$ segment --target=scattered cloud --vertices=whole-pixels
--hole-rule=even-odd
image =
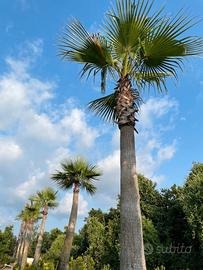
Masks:
[[[67,218],[67,215],[70,214],[72,205],[72,197],[73,197],[72,193],[68,192],[67,192],[65,196],[60,200],[59,205],[57,208],[58,209],[53,210],[54,215],[60,216],[63,218]],[[88,212],[88,202],[87,202],[82,194],[79,194],[78,214],[80,216],[85,216]]]
[[[82,153],[94,147],[95,141],[100,135],[99,129],[91,126],[88,122],[85,112],[74,104],[71,99],[66,101],[62,104],[56,105],[54,102],[54,94],[56,86],[55,82],[42,80],[33,76],[30,69],[35,60],[41,53],[43,43],[39,39],[31,44],[28,42],[24,53],[16,58],[9,57],[6,59],[7,71],[0,75],[0,180],[0,184],[5,187],[0,192],[0,204],[6,209],[14,209],[15,214],[22,207],[29,195],[39,189],[52,184],[50,180],[50,174],[59,167],[59,163],[64,159],[74,155],[79,147]],[[82,196],[82,204],[79,212],[84,214],[88,205]],[[64,202],[68,203],[70,198],[66,197]],[[62,214],[62,205],[59,209]]]

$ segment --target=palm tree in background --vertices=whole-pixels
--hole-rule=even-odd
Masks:
[[[32,238],[34,227],[35,222],[37,221],[40,215],[40,210],[39,206],[31,201],[31,203],[26,205],[22,212],[18,215],[18,219],[21,219],[22,221],[21,231],[20,236],[20,240],[18,244],[17,253],[17,258],[16,256],[17,263],[20,267],[20,270],[23,270],[25,267],[27,262],[27,258],[31,240]]]
[[[120,243],[121,247],[120,258],[120,270],[146,270],[143,239],[139,192],[136,169],[135,140],[134,132],[136,129],[136,114],[139,109],[139,105],[141,90],[148,86],[153,86],[159,91],[166,91],[166,78],[170,76],[177,78],[177,69],[181,69],[183,59],[187,56],[197,55],[203,52],[203,42],[202,38],[184,35],[186,31],[192,27],[196,22],[184,15],[184,11],[180,11],[174,16],[169,17],[164,13],[164,9],[153,11],[153,0],[117,0],[115,6],[106,14],[105,21],[102,27],[102,33],[89,33],[81,23],[76,19],[66,26],[60,42],[60,51],[61,55],[65,60],[77,62],[83,65],[81,72],[81,76],[86,76],[101,74],[101,91],[105,92],[106,78],[108,76],[115,81],[115,88],[112,94],[105,96],[90,103],[89,108],[93,109],[98,115],[109,121],[116,123],[120,130],[120,154],[121,176],[120,184],[121,186],[121,226]],[[134,90],[135,86],[138,90]]]
[[[31,197],[33,201],[37,204],[42,211],[42,221],[40,227],[38,236],[37,241],[37,243],[35,251],[33,264],[38,264],[38,262],[40,258],[44,232],[45,230],[45,226],[48,214],[48,210],[50,209],[54,209],[58,204],[56,200],[56,193],[52,188],[48,187],[43,190],[36,193],[37,194]]]
[[[99,179],[98,178],[101,174],[97,167],[90,164],[84,159],[80,158],[76,158],[78,159],[61,162],[61,166],[62,170],[58,171],[52,175],[52,180],[56,182],[59,187],[65,190],[73,189],[73,196],[72,207],[69,219],[69,223],[67,228],[66,235],[59,262],[57,270],[67,270],[71,251],[73,238],[77,219],[79,193],[80,189],[84,189],[86,191],[92,196],[96,191],[96,187],[94,185],[94,181]]]

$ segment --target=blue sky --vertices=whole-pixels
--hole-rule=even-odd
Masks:
[[[99,86],[98,82],[80,80],[78,73],[81,68],[77,65],[61,61],[57,55],[57,46],[58,38],[65,24],[73,17],[78,17],[90,32],[98,31],[105,12],[110,6],[111,1],[103,0],[96,1],[90,0],[61,1],[35,0],[0,0],[0,29],[1,33],[0,46],[0,179],[1,186],[0,195],[0,227],[13,222],[14,218],[23,205],[30,194],[48,185],[53,185],[49,179],[52,172],[57,169],[61,160],[81,154],[102,168],[104,174],[98,185],[98,193],[92,198],[83,193],[81,195],[78,226],[79,228],[88,211],[92,206],[107,209],[114,205],[119,191],[119,136],[117,128],[104,123],[85,109],[87,102],[100,96]],[[159,95],[153,92],[143,94],[144,103],[141,108],[139,118],[137,142],[138,170],[158,183],[159,188],[168,187],[175,183],[181,185],[194,161],[202,162],[203,143],[202,145],[203,131],[202,115],[203,111],[203,58],[196,57],[185,62],[184,72],[179,72],[179,81],[175,83],[168,82],[168,95]],[[47,226],[48,230],[58,225],[61,229],[66,224],[71,205],[71,193],[60,192],[59,196],[60,204],[59,209],[51,214]],[[202,17],[203,2],[199,0],[189,1],[183,0],[178,3],[174,0],[167,1],[157,0],[155,5],[165,4],[167,13],[172,15],[184,6],[190,15]],[[203,22],[191,29],[188,34],[203,36]],[[111,91],[113,86],[111,82],[106,93]],[[16,229],[19,224],[15,222]]]

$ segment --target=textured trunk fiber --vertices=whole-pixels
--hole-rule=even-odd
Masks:
[[[138,183],[136,171],[135,143],[134,132],[136,119],[134,113],[138,111],[135,102],[137,97],[133,90],[128,76],[125,76],[118,81],[116,111],[118,119],[118,123],[120,130],[120,146],[121,154],[120,158],[121,174],[121,213],[121,226],[120,243],[121,247],[120,260],[120,270],[146,270],[146,266],[144,253],[144,249],[142,227],[142,220],[140,206],[140,200]]]
[[[15,259],[17,263],[19,255],[20,251],[20,248],[22,244],[23,237],[24,227],[25,226],[24,222],[22,222],[20,228],[20,230],[17,242],[15,251],[13,256]]]
[[[17,265],[20,266],[22,261],[23,252],[24,248],[26,235],[27,231],[27,227],[28,225],[25,221],[24,224],[22,233],[21,240],[19,244],[18,252],[18,256],[16,257],[17,259],[16,258],[17,262]]]
[[[146,269],[144,253],[143,237],[142,228],[142,220],[140,208],[140,201],[138,184],[136,172],[135,146],[134,139],[134,128],[131,126],[122,126],[120,129],[121,137],[120,135],[121,153],[121,231],[120,242],[121,246],[120,263],[120,270],[144,270]]]
[[[78,187],[75,187],[73,193],[73,202],[70,216],[69,223],[69,224],[67,228],[66,235],[62,251],[60,258],[59,264],[58,265],[57,270],[67,270],[69,262],[71,249],[72,247],[72,243],[74,235],[77,218],[78,207],[79,189]]]
[[[28,227],[27,225],[27,230],[24,241],[24,245],[23,249],[22,258],[20,265],[20,270],[23,270],[25,268],[27,261],[28,254],[30,243],[30,242],[32,235],[34,223],[33,222],[29,222]]]
[[[43,211],[43,216],[41,224],[38,238],[37,243],[37,245],[35,251],[33,264],[37,265],[41,255],[41,250],[43,241],[43,237],[45,229],[45,227],[48,211],[47,207],[45,207]]]

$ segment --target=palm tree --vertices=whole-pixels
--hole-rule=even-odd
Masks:
[[[20,253],[23,241],[23,238],[25,230],[25,224],[24,211],[21,211],[21,212],[17,217],[18,220],[22,220],[21,221],[20,229],[17,241],[16,246],[14,257],[17,263],[18,262],[19,264],[20,258]]]
[[[52,176],[52,180],[54,180],[61,189],[67,190],[73,188],[73,198],[72,207],[69,220],[69,224],[67,228],[66,235],[59,262],[57,270],[67,270],[71,251],[73,238],[76,224],[78,209],[78,205],[79,193],[80,189],[85,189],[91,196],[96,192],[96,188],[94,185],[94,181],[99,179],[98,178],[101,174],[97,167],[90,164],[84,159],[78,158],[74,160],[65,161],[61,163],[62,171],[56,171]]]
[[[121,247],[120,258],[120,270],[142,270],[146,269],[143,240],[139,190],[137,181],[135,148],[136,114],[139,109],[140,91],[147,86],[152,86],[161,91],[166,91],[166,86],[165,81],[168,76],[177,78],[177,69],[181,67],[183,59],[187,56],[197,55],[203,52],[203,42],[202,38],[188,36],[184,36],[185,32],[197,22],[187,17],[182,10],[173,17],[168,17],[164,14],[162,9],[152,13],[153,0],[117,0],[115,6],[106,14],[105,21],[102,27],[102,33],[90,34],[78,20],[74,19],[71,23],[66,26],[60,41],[60,51],[61,55],[65,60],[77,62],[83,65],[81,72],[81,76],[86,76],[101,74],[101,88],[104,93],[107,75],[116,81],[116,86],[112,94],[90,103],[89,107],[106,120],[110,120],[117,124],[120,130],[120,154],[121,176],[120,184],[121,186],[121,226],[120,243]],[[137,91],[133,90],[136,86]]]
[[[25,207],[18,217],[18,218],[22,220],[21,233],[17,255],[17,263],[20,267],[21,270],[23,270],[25,268],[27,260],[28,253],[33,232],[34,227],[34,223],[36,222],[39,217],[39,208],[37,204],[33,204],[32,200],[31,203],[26,205]]]
[[[35,251],[33,264],[38,264],[39,259],[41,254],[41,250],[45,228],[46,220],[47,220],[48,210],[57,207],[58,204],[56,200],[56,193],[52,188],[48,187],[41,191],[37,192],[38,193],[34,196],[32,196],[32,200],[39,206],[42,211],[42,220],[39,231],[36,248]]]

